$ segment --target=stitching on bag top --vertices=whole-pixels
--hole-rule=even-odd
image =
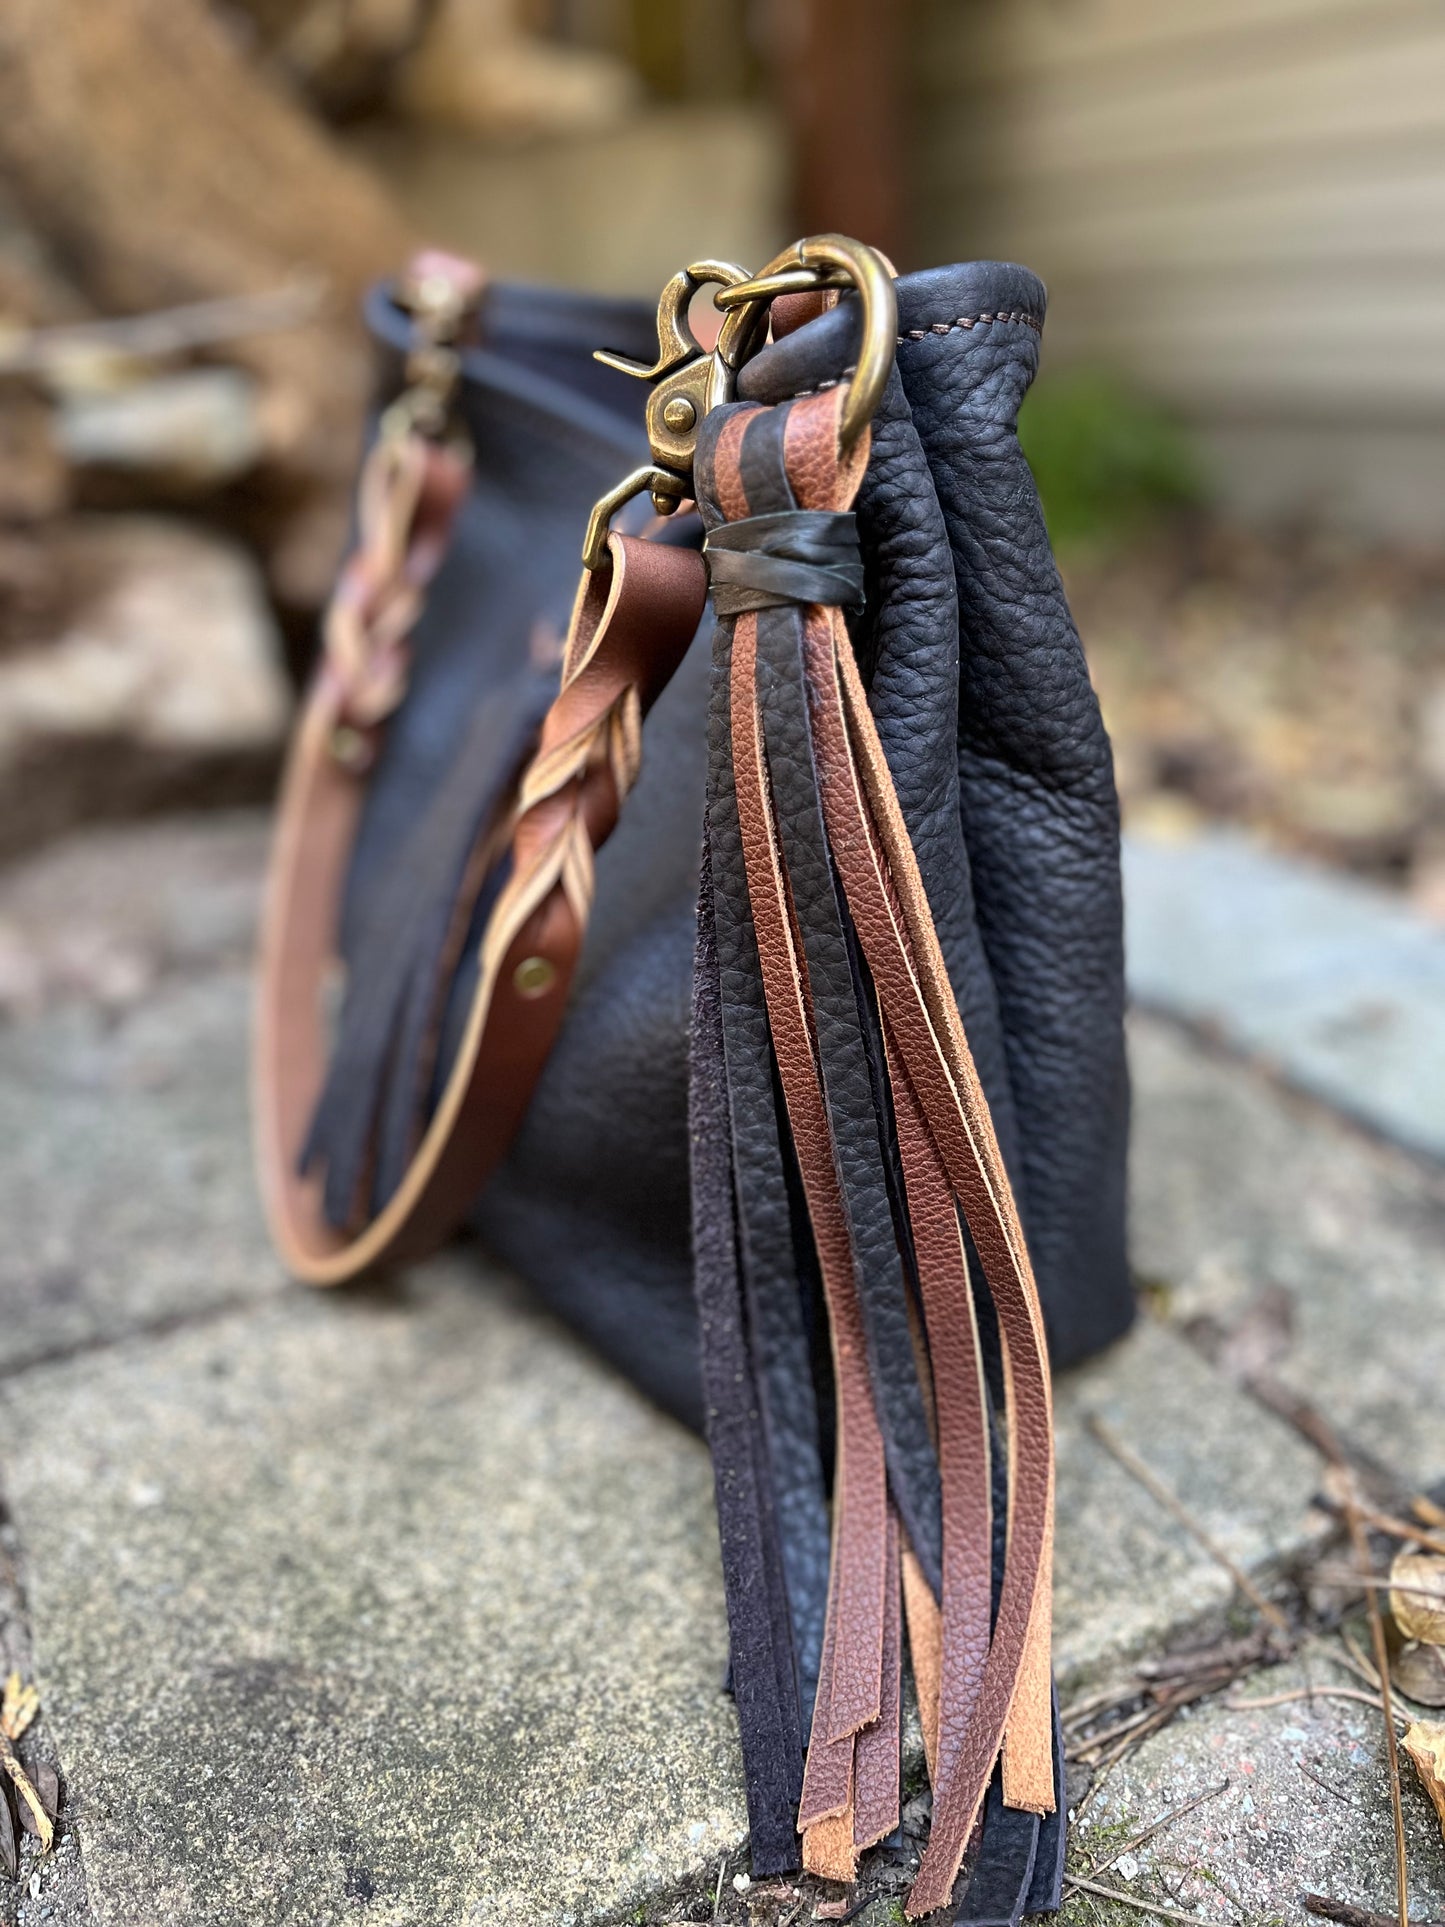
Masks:
[[[898,346],[960,331],[970,331],[981,324],[1010,324],[1026,326],[1038,334],[1042,334],[1043,320],[1028,311],[984,311],[971,315],[961,316],[950,322],[938,322],[923,328],[909,330],[895,337]],[[800,399],[832,389],[856,373],[856,364],[845,368],[840,376],[822,381],[815,388],[797,391],[793,399]]]
[[[978,324],[997,323],[1025,325],[1037,333],[1042,333],[1042,319],[1027,311],[1016,310],[995,312],[983,311],[973,315],[961,316],[951,322],[937,322],[925,328],[910,330],[896,338],[899,346],[909,341],[920,341],[933,336],[942,336],[958,330],[969,331]]]

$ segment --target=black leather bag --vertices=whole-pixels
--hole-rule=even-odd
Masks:
[[[1035,275],[1011,264],[975,263],[900,277],[899,346],[857,511],[875,606],[901,583],[907,591],[882,623],[865,615],[856,637],[899,786],[924,798],[948,894],[933,905],[959,1004],[1024,1216],[1056,1366],[1075,1362],[1120,1336],[1132,1316],[1124,1228],[1128,1109],[1117,804],[1108,742],[1016,433],[1017,411],[1037,368],[1046,293]],[[687,1052],[704,779],[707,644],[701,636],[648,720],[642,773],[615,834],[598,856],[596,898],[572,1008],[512,1151],[478,1200],[473,1220],[488,1246],[652,1397],[701,1430],[688,1197]],[[481,345],[464,356],[463,408],[475,449],[475,480],[415,633],[408,691],[371,779],[349,888],[344,949],[354,984],[391,967],[429,908],[418,875],[445,897],[474,818],[455,808],[455,771],[476,753],[468,729],[544,633],[563,632],[575,586],[578,539],[594,499],[646,456],[640,385],[590,359],[601,345],[651,361],[656,343],[651,309],[496,287],[482,304]],[[741,393],[770,401],[836,380],[854,351],[848,312],[837,309],[762,353],[743,370]],[[369,309],[395,385],[410,331],[406,314],[380,290]],[[410,1119],[413,1067],[390,1058],[373,1100]],[[471,996],[475,946],[466,947],[448,1004],[453,1038]],[[518,728],[534,727],[556,677],[546,657]],[[391,1158],[376,1170],[378,1191],[397,1181],[407,1136],[394,1128]],[[351,1123],[366,1109],[338,1076]]]
[[[1114,1340],[1132,1318],[1124,1228],[1128,1114],[1117,805],[1109,746],[1016,433],[1017,411],[1036,370],[1046,297],[1038,279],[1018,266],[982,262],[898,278],[895,362],[871,422],[871,449],[855,500],[862,594],[849,591],[848,634],[1029,1244],[1054,1364],[1068,1365]],[[340,927],[348,982],[325,1087],[303,1155],[339,1228],[367,1218],[397,1193],[469,1022],[480,947],[508,867],[476,854],[555,697],[582,533],[592,504],[648,455],[644,385],[591,359],[600,346],[651,364],[659,343],[650,308],[496,286],[482,294],[472,338],[459,350],[457,403],[473,451],[470,477],[408,639],[406,685],[365,782]],[[476,1197],[470,1219],[486,1245],[660,1405],[714,1437],[730,1586],[737,1575],[723,1485],[732,1477],[714,1390],[704,1399],[694,1281],[689,1072],[709,738],[709,682],[717,673],[710,615],[646,721],[640,776],[597,860],[591,914],[566,1016],[509,1150]],[[753,353],[737,373],[737,400],[770,405],[782,430],[791,398],[825,395],[850,381],[859,353],[859,303],[847,298]],[[965,1918],[1056,1904],[1060,1825],[1000,1804],[997,1776],[988,1814],[996,1893],[981,1861]],[[740,1692],[758,1871],[786,1864],[799,1787],[791,1763],[776,1786]],[[827,1563],[826,1520],[818,1569],[780,1578],[794,1621],[804,1730],[817,1682]],[[413,320],[388,292],[377,291],[369,318],[383,350],[383,405],[415,375]],[[891,1192],[902,1194],[890,1101],[875,1079],[864,1108],[883,1119]],[[699,548],[703,525],[689,508],[649,533],[663,544]],[[789,1167],[799,1274],[811,1268],[794,1164]],[[985,1321],[990,1397],[1003,1408],[997,1333]],[[819,1388],[817,1462],[831,1465],[829,1398]],[[704,500],[713,554],[736,519]],[[897,1500],[927,1573],[929,1528]],[[756,1634],[733,1585],[734,1647]],[[854,957],[860,1010],[871,1000],[867,967]],[[635,504],[621,519],[636,531],[649,519]]]

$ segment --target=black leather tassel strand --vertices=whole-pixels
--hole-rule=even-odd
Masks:
[[[809,1323],[798,1287],[797,1236],[789,1198],[786,1120],[781,1117],[755,938],[748,906],[732,773],[727,711],[731,637],[727,625],[719,623],[714,634],[713,690],[709,711],[709,781],[704,858],[713,891],[713,931],[718,961],[734,1194],[744,1301],[749,1328],[761,1433],[778,1526],[792,1628],[802,1729],[798,1757],[812,1713],[821,1654],[828,1579],[829,1524],[823,1465],[824,1444],[814,1391]]]
[[[793,1815],[801,1787],[802,1749],[795,1662],[744,1312],[738,1256],[721,985],[716,942],[711,859],[705,850],[700,891],[691,1055],[690,1110],[696,1282],[701,1330],[708,1440],[712,1456],[730,1626],[732,1679],[747,1770],[747,1794],[754,1869],[760,1876],[787,1870],[797,1863]]]

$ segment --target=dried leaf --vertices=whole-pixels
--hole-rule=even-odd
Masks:
[[[17,1741],[29,1727],[39,1711],[39,1696],[35,1687],[23,1688],[19,1672],[12,1672],[7,1678],[0,1700],[0,1734],[12,1742]]]
[[[1445,1647],[1410,1641],[1392,1657],[1391,1666],[1392,1679],[1401,1693],[1418,1704],[1433,1708],[1445,1708]]]
[[[45,1816],[53,1823],[59,1811],[59,1780],[54,1768],[42,1763],[31,1769],[29,1776]],[[34,1814],[28,1805],[21,1801],[18,1810],[20,1823],[26,1833],[38,1838],[43,1838]]]
[[[1414,1722],[1402,1737],[1401,1744],[1413,1762],[1424,1786],[1435,1807],[1445,1835],[1445,1722]]]
[[[0,1733],[0,1769],[10,1780],[18,1809],[25,1817],[26,1829],[39,1839],[43,1851],[48,1852],[53,1844],[54,1827],[39,1794],[8,1740]]]
[[[13,1878],[18,1868],[18,1846],[7,1793],[0,1782],[0,1871]]]
[[[1396,1555],[1391,1567],[1390,1610],[1402,1638],[1437,1646],[1445,1645],[1445,1559],[1436,1554],[1403,1551]]]

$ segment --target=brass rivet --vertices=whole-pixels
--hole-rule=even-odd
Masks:
[[[528,999],[538,998],[550,989],[556,977],[556,967],[550,959],[537,955],[523,959],[517,966],[513,976],[514,988],[521,997]]]
[[[675,433],[682,433],[693,427],[696,421],[696,407],[686,396],[674,396],[665,405],[662,416],[664,424]]]
[[[369,767],[372,757],[372,747],[366,735],[349,723],[337,723],[332,732],[329,747],[333,759],[343,768],[355,774],[364,773]]]

